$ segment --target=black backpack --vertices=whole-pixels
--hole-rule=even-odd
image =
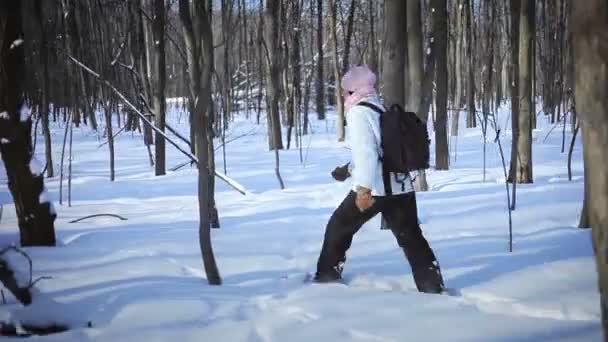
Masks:
[[[357,104],[374,110],[380,114],[381,142],[381,146],[383,150],[383,155],[382,159],[384,172],[405,173],[429,168],[430,151],[429,148],[430,143],[426,123],[419,119],[415,113],[405,111],[400,105],[396,104],[391,105],[387,111],[384,111],[376,105],[366,102],[361,102]]]

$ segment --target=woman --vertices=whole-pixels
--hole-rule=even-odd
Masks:
[[[386,195],[383,178],[381,157],[382,153],[381,143],[380,114],[374,108],[385,110],[376,91],[376,75],[366,66],[357,66],[350,69],[343,78],[341,85],[344,91],[347,128],[347,139],[351,148],[351,162],[347,171],[340,172],[340,167],[333,172],[335,178],[343,181],[345,177],[336,177],[336,174],[347,173],[352,177],[352,189],[332,215],[327,225],[323,244],[318,262],[314,282],[330,282],[340,280],[346,253],[352,242],[352,238],[362,225],[377,214],[381,212],[397,240],[398,245],[403,249],[412,269],[414,279],[419,292],[440,293],[444,288],[442,276],[434,254],[422,233],[418,221],[415,194],[409,174],[389,174],[392,191],[391,195]]]

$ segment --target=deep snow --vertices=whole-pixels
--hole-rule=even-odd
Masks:
[[[314,134],[303,137],[305,164],[300,162],[298,150],[281,151],[281,172],[287,188],[281,192],[274,174],[274,153],[268,152],[264,125],[255,125],[254,113],[250,120],[240,116],[232,125],[226,140],[248,134],[227,144],[227,174],[245,186],[250,194],[243,196],[217,180],[217,202],[223,227],[212,232],[214,248],[224,284],[217,288],[206,284],[198,243],[198,211],[196,171],[188,166],[162,177],[154,177],[140,133],[120,133],[116,143],[116,182],[110,182],[107,145],[98,147],[105,139],[86,127],[74,129],[74,147],[72,207],[58,204],[59,177],[45,180],[49,199],[56,203],[58,248],[26,248],[33,259],[34,277],[53,276],[38,283],[33,308],[22,308],[5,292],[10,303],[0,306],[0,318],[48,319],[79,324],[76,328],[61,334],[33,338],[46,341],[394,341],[600,341],[601,335],[599,301],[589,230],[575,229],[582,203],[583,177],[580,137],[574,150],[573,181],[567,181],[566,153],[560,154],[561,129],[556,129],[544,140],[551,127],[541,115],[534,136],[534,184],[518,186],[517,210],[513,213],[514,253],[508,253],[508,230],[503,171],[493,133],[489,133],[487,183],[482,183],[481,130],[463,128],[458,139],[451,137],[451,151],[457,145],[457,156],[451,156],[451,171],[428,171],[429,192],[417,194],[422,228],[441,264],[447,286],[456,290],[456,296],[417,294],[408,265],[389,231],[380,230],[378,218],[371,220],[356,236],[345,267],[346,284],[303,285],[304,273],[314,270],[327,219],[351,186],[347,183],[335,183],[328,172],[348,159],[349,151],[335,141],[332,116],[327,122],[312,121]],[[0,173],[0,198],[4,207],[0,228],[1,247],[18,241],[17,224],[2,165]],[[53,157],[58,169],[63,133],[62,122],[53,126]],[[509,117],[503,109],[498,120],[503,125],[502,143],[508,159],[510,143]],[[187,134],[187,116],[174,109],[169,117],[172,126]],[[128,221],[102,217],[71,224],[71,220],[98,212],[123,215]],[[188,160],[167,144],[168,167]],[[44,161],[43,140],[39,136],[36,156]],[[23,272],[26,265],[13,255],[10,261]],[[217,170],[223,170],[222,153],[218,150]],[[83,328],[89,320],[93,328]]]

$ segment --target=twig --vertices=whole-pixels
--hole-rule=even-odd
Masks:
[[[67,136],[69,127],[69,123],[71,122],[73,114],[74,113],[70,112],[66,125],[64,135],[63,145],[62,149],[61,158],[60,170],[59,199],[59,204],[62,205],[63,199],[63,176],[64,164],[65,148],[67,140]]]
[[[510,201],[509,184],[507,180],[508,176],[504,155],[500,139],[500,129],[496,129],[496,135],[495,142],[498,143],[499,149],[500,154],[502,162],[505,181],[506,193],[508,210],[509,228],[509,252],[513,251],[512,223],[511,205]]]
[[[165,123],[165,127],[178,138],[188,145],[191,149],[192,145],[191,142],[187,139],[181,135],[173,128],[170,125],[166,124]]]
[[[116,214],[107,214],[104,213],[100,214],[96,214],[87,216],[77,219],[68,222],[71,223],[76,223],[90,218],[99,217],[106,217],[104,216],[114,217],[124,221],[128,220],[128,219]]]
[[[572,182],[572,170],[571,166],[572,158],[573,151],[577,135],[578,132],[580,127],[580,120],[577,124],[573,134],[569,148],[568,159],[568,180]]]
[[[128,125],[124,125],[118,132],[113,135],[112,139],[116,138],[122,131],[124,131],[127,126]],[[108,140],[104,142],[99,145],[98,144],[98,149],[99,149],[107,144],[108,144],[110,139],[108,139]]]
[[[552,132],[560,123],[560,121],[556,121],[556,122],[550,130],[546,135],[544,139],[543,138],[543,143],[545,143],[547,139]],[[562,114],[562,116],[564,119],[565,120],[566,115],[571,112],[569,111],[567,112]]]
[[[191,153],[182,148],[172,140],[162,131],[146,118],[144,114],[140,111],[119,91],[107,80],[102,78],[99,74],[94,71],[73,57],[69,56],[70,60],[96,78],[102,83],[108,87],[129,107],[147,124],[156,132],[162,136],[168,142],[198,165],[198,159]],[[215,175],[241,194],[246,195],[246,191],[245,188],[234,180],[229,178],[216,170]]]
[[[253,129],[247,133],[240,135],[229,140],[225,141],[220,145],[215,148],[215,151],[219,150],[221,148],[229,143],[244,137],[252,135],[257,131],[257,128],[255,128]]]
[[[33,288],[35,284],[42,280],[48,280],[53,278],[50,276],[41,276],[33,281],[28,287],[29,289]]]
[[[187,165],[192,163],[192,161],[187,161],[185,162],[180,164],[170,169],[170,171],[174,172],[178,170]]]
[[[27,288],[20,287],[7,261],[0,259],[0,280],[5,287],[12,293],[19,302],[26,306],[32,303],[32,297],[29,290],[32,283],[32,260],[27,254],[18,248],[13,246],[9,246],[0,251],[0,257],[9,251],[14,251],[24,256],[28,262],[29,266],[29,273],[30,277]]]

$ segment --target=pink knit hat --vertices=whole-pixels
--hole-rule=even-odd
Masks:
[[[345,94],[345,107],[346,111],[349,111],[351,107],[355,105],[364,98],[376,94],[375,86],[377,79],[376,75],[365,65],[361,65],[359,66],[354,66],[343,76],[341,84]]]

